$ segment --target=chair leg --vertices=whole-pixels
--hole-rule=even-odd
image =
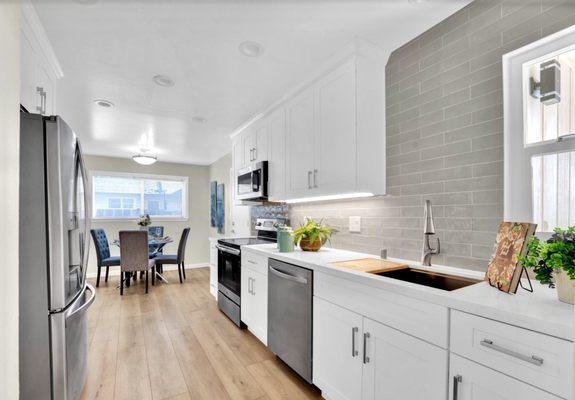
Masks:
[[[182,264],[182,269],[184,281],[186,279],[186,275],[184,262],[182,260],[181,266]]]
[[[105,282],[108,282],[109,270],[109,266],[106,267]]]
[[[148,291],[148,284],[149,278],[148,280],[149,272],[147,269],[145,274],[146,276],[146,285],[145,292],[147,295]]]
[[[124,278],[124,274],[125,273],[121,272],[120,277],[120,295],[123,295]]]
[[[102,267],[98,266],[97,271],[97,278],[96,287],[99,287],[100,280],[101,268]]]
[[[156,267],[154,265],[152,268],[152,286],[155,286],[156,271]]]
[[[134,272],[133,273],[133,281],[135,282],[137,279],[138,272],[136,271]]]
[[[178,268],[179,280],[181,284],[183,283],[182,276],[181,266],[182,265],[178,264]]]
[[[131,277],[131,272],[125,272],[125,276],[126,286],[128,288],[130,287]]]

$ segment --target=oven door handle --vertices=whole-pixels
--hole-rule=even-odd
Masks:
[[[221,251],[227,253],[238,256],[241,254],[241,251],[236,249],[218,244],[216,244],[216,248]]]

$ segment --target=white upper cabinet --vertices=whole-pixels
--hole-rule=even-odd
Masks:
[[[271,200],[283,200],[285,197],[285,164],[286,160],[285,153],[286,146],[285,145],[286,136],[285,131],[285,116],[284,109],[281,108],[273,113],[267,118],[268,122],[268,184],[268,195]]]
[[[34,8],[29,2],[23,1],[22,5],[21,42],[21,104],[31,113],[37,113],[45,115],[57,114],[56,101],[56,82],[63,76],[62,71]]]
[[[313,180],[315,189],[322,194],[336,193],[342,190],[349,191],[356,191],[356,159],[357,155],[356,134],[356,90],[355,79],[356,75],[355,60],[351,59],[318,83],[315,90],[316,102],[316,109],[315,154],[314,159],[315,163]]]
[[[267,160],[271,163],[269,176],[270,196],[271,200],[285,200],[338,194],[369,193],[377,195],[385,194],[385,97],[384,72],[386,59],[377,48],[361,41],[357,42],[325,66],[322,74],[295,89],[281,101],[270,106],[271,112],[262,113],[263,117],[248,125],[234,137],[234,165],[235,169],[253,162]],[[278,109],[285,114],[285,126],[276,114]],[[240,152],[236,147],[238,142],[242,142],[241,161]],[[281,139],[282,131],[286,139]]]
[[[233,169],[236,171],[244,167],[244,143],[243,138],[240,136],[234,139],[232,146]]]
[[[286,153],[287,157],[286,168],[286,194],[288,198],[298,197],[314,190],[313,175],[315,165],[314,160],[315,153],[314,148],[315,118],[314,106],[315,102],[314,90],[307,90],[295,98],[286,105]]]

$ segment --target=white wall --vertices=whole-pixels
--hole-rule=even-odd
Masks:
[[[2,59],[0,66],[0,140],[0,187],[4,189],[0,193],[0,237],[10,238],[11,249],[3,254],[3,272],[0,285],[0,399],[18,399],[18,250],[18,198],[19,172],[19,95],[20,81],[19,58],[20,5],[18,1],[11,2],[0,2],[0,52]]]
[[[178,243],[182,231],[186,226],[191,228],[187,243],[185,265],[209,264],[209,244],[207,239],[209,235],[209,167],[174,163],[158,162],[149,166],[142,166],[129,159],[86,155],[85,159],[87,171],[106,171],[155,174],[164,175],[184,176],[188,177],[189,208],[187,221],[164,221],[152,219],[153,225],[163,225],[165,234],[170,236],[174,239],[174,243],[168,244],[165,248],[164,254],[176,254]],[[92,220],[92,228],[104,228],[110,242],[117,238],[120,230],[138,228],[135,221],[126,221]],[[94,274],[97,269],[95,249],[91,240],[89,259],[88,274]],[[112,255],[119,255],[119,247],[110,244]]]

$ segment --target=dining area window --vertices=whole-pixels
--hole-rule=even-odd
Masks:
[[[177,176],[165,176],[146,174],[135,174],[107,172],[93,172],[91,176],[92,189],[93,219],[134,219],[144,214],[149,214],[151,218],[174,219],[187,219],[188,201],[188,178]]]

